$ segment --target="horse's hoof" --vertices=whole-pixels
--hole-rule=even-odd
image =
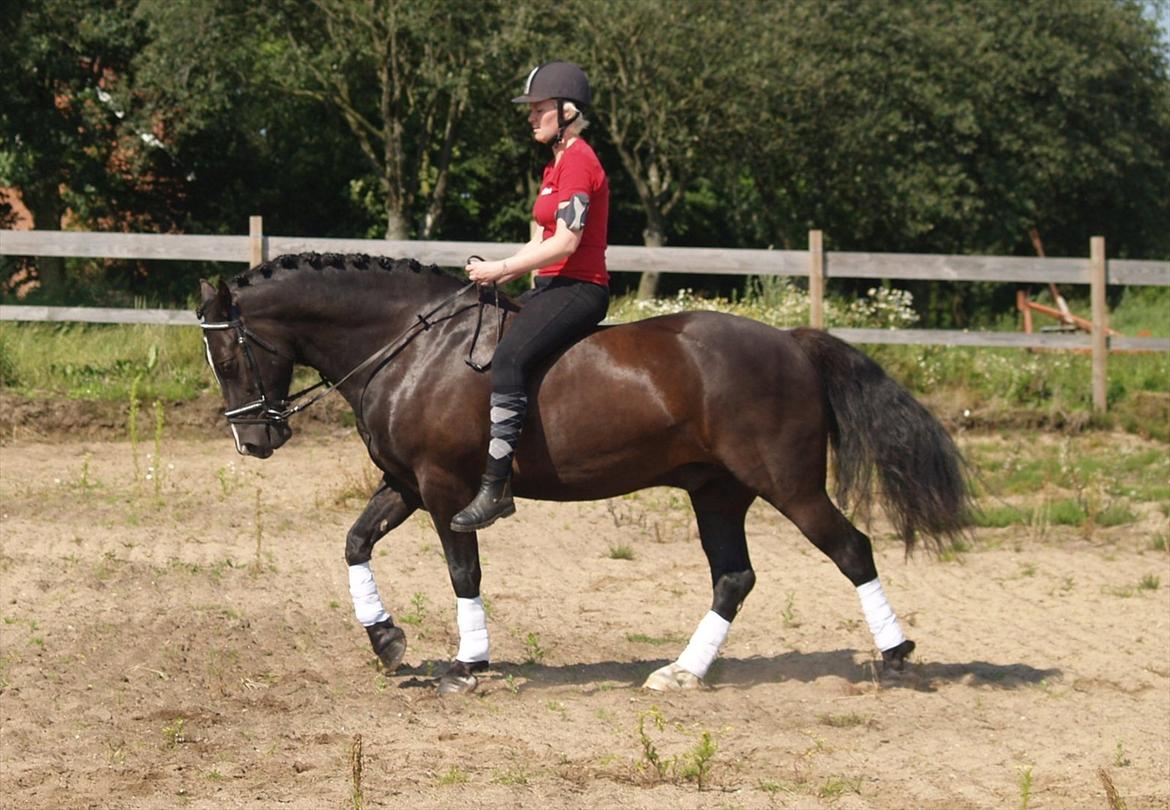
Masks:
[[[469,663],[456,660],[451,665],[446,673],[441,677],[437,690],[440,695],[470,694],[475,691],[478,685],[478,679],[474,673],[486,670],[490,664],[486,661]]]
[[[905,639],[902,643],[891,649],[882,651],[883,666],[885,670],[889,671],[900,672],[904,670],[908,656],[913,652],[916,646],[915,642]]]
[[[392,624],[392,620],[388,619],[366,628],[373,649],[387,672],[393,673],[401,663],[404,657],[406,649],[406,635],[402,629]]]
[[[675,663],[671,663],[652,673],[643,684],[643,688],[658,691],[670,691],[700,689],[705,687],[702,679]]]

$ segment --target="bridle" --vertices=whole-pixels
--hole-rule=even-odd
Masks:
[[[263,425],[270,428],[286,423],[291,416],[306,409],[335,390],[360,371],[380,361],[389,361],[417,335],[430,329],[435,323],[430,319],[467,291],[478,285],[473,280],[445,298],[428,312],[417,315],[414,322],[390,341],[370,355],[334,383],[324,377],[318,382],[280,400],[270,399],[264,385],[262,376],[252,348],[252,344],[274,355],[296,363],[296,358],[282,352],[247,327],[238,306],[232,304],[229,311],[230,321],[205,322],[199,312],[207,359],[218,382],[223,386],[212,358],[207,332],[216,331],[232,331],[237,345],[241,347],[258,392],[258,398],[237,407],[225,409],[224,414],[231,427],[246,425]],[[480,331],[478,322],[469,354],[470,358]],[[322,386],[323,390],[303,401],[298,401]],[[469,365],[482,372],[486,367],[472,363],[469,358]],[[479,305],[481,323],[483,306],[482,299]],[[500,307],[497,293],[496,306]]]

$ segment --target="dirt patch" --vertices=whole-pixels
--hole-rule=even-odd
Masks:
[[[129,402],[23,395],[0,389],[0,435],[4,440],[75,441],[80,439],[117,441],[129,437]],[[223,398],[217,394],[205,394],[192,400],[163,402],[165,431],[168,436],[183,438],[206,438],[218,432],[227,435],[229,430],[223,415]],[[297,430],[308,435],[322,435],[353,424],[352,414],[344,400],[335,394],[321,400],[310,409],[297,416]],[[139,403],[139,434],[150,438],[154,429],[153,401]]]
[[[381,543],[373,561],[383,597],[410,637],[405,666],[395,674],[380,673],[351,609],[342,554],[345,534],[374,478],[353,431],[295,439],[265,463],[237,457],[228,441],[165,440],[159,460],[123,441],[8,441],[0,447],[0,789],[5,808],[352,807],[354,737],[360,736],[363,807],[1017,807],[1086,807],[1108,807],[1101,768],[1129,808],[1170,807],[1170,566],[1151,541],[1167,530],[1165,515],[1153,509],[1140,522],[1092,534],[1053,528],[1042,539],[1021,528],[983,531],[961,561],[903,560],[901,546],[876,527],[878,563],[890,598],[920,647],[907,675],[878,679],[867,630],[849,583],[779,515],[758,505],[750,515],[749,535],[759,579],[704,692],[662,696],[640,690],[645,675],[675,657],[710,603],[709,576],[684,497],[663,489],[592,505],[520,502],[518,515],[480,535],[495,670],[473,698],[439,699],[432,680],[457,647],[453,596],[437,539],[424,516],[415,516]],[[699,790],[704,733],[715,745]]]

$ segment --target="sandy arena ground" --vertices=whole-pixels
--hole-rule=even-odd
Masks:
[[[684,495],[661,489],[605,503],[559,505],[522,501],[517,516],[480,534],[495,670],[472,697],[439,699],[433,680],[457,647],[453,598],[438,542],[425,516],[415,516],[381,543],[373,562],[383,597],[410,637],[403,669],[380,673],[350,604],[343,555],[344,535],[376,479],[352,431],[293,440],[265,462],[236,457],[229,440],[163,440],[157,478],[150,436],[134,452],[128,442],[7,439],[0,447],[0,802],[3,808],[353,808],[355,738],[360,737],[361,807],[915,808],[1110,808],[1106,780],[1129,809],[1170,807],[1170,558],[1150,541],[1167,530],[1165,514],[1152,509],[1141,522],[1084,536],[1073,528],[984,530],[961,560],[905,559],[881,524],[873,528],[885,589],[919,647],[908,675],[877,678],[869,634],[849,583],[779,515],[757,503],[748,530],[759,579],[703,692],[661,695],[639,688],[647,674],[675,657],[710,603],[709,577]],[[715,744],[700,788],[695,775],[704,731]]]

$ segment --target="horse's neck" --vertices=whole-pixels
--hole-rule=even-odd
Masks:
[[[330,380],[340,380],[374,353],[407,337],[419,317],[441,301],[445,294],[438,285],[423,285],[412,295],[403,295],[404,285],[410,279],[378,279],[379,283],[361,285],[356,278],[350,285],[344,276],[331,279],[310,279],[293,294],[284,294],[278,303],[273,296],[269,298],[262,310],[268,318],[285,330],[293,344],[299,361],[315,369]],[[353,383],[343,386],[342,394],[352,394],[369,374],[363,372],[354,376]]]

